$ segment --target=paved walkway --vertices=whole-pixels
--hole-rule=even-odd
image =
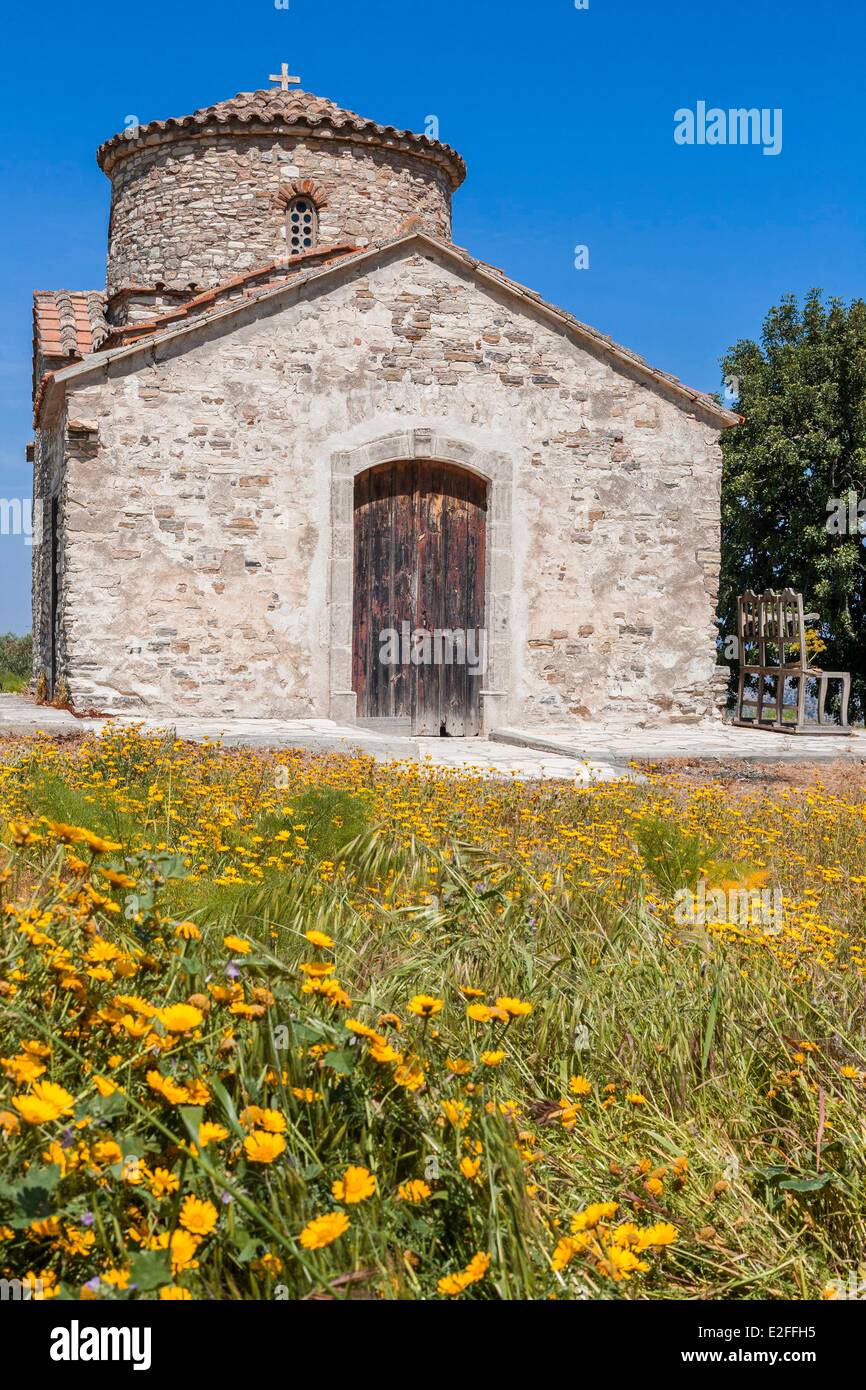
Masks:
[[[111,721],[117,725],[140,725],[150,732],[171,730],[177,738],[198,742],[219,739],[223,745],[259,748],[298,748],[317,753],[360,751],[382,761],[405,760],[488,775],[520,779],[564,779],[581,783],[616,780],[633,775],[627,768],[614,766],[610,759],[586,759],[569,751],[553,751],[508,745],[488,739],[413,738],[378,734],[368,729],[339,725],[327,719],[288,720],[242,719],[211,720],[198,718],[156,719],[119,715]],[[41,731],[50,735],[98,733],[110,722],[106,719],[79,719],[65,711],[37,705],[18,695],[0,695],[0,735],[33,735]]]
[[[730,762],[741,760],[751,762],[831,762],[840,759],[866,762],[866,731],[860,729],[848,736],[826,735],[790,735],[755,729],[743,729],[721,723],[672,726],[657,730],[619,730],[595,726],[577,729],[572,725],[547,725],[542,729],[505,728],[493,731],[492,738],[497,741],[561,755],[608,760],[616,764],[627,763],[631,760],[657,760],[680,758]]]
[[[634,775],[629,766],[630,761],[681,758],[726,762],[830,762],[841,758],[866,761],[866,731],[849,736],[790,736],[755,730],[742,730],[721,724],[689,725],[642,731],[547,724],[543,729],[495,729],[489,739],[447,739],[402,737],[334,723],[328,719],[282,720],[179,718],[175,720],[118,715],[112,722],[122,725],[137,724],[149,731],[172,730],[177,738],[200,742],[219,739],[226,746],[298,748],[313,752],[344,752],[359,750],[381,760],[425,761],[436,767],[475,770],[485,774],[521,778],[565,778],[578,781],[607,780]],[[34,704],[23,696],[0,694],[0,735],[70,734],[102,731],[108,719],[77,719],[68,712]]]

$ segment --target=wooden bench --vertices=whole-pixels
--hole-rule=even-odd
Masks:
[[[825,671],[809,665],[806,647],[805,623],[819,619],[816,613],[804,614],[803,596],[787,587],[779,592],[768,590],[761,594],[747,591],[737,600],[737,626],[739,669],[738,691],[734,725],[795,734],[826,734],[847,735],[851,733],[848,718],[851,678],[849,673]],[[841,681],[840,724],[826,717],[827,686],[831,680]],[[806,688],[810,678],[818,681],[817,719],[806,719]],[[784,700],[786,684],[788,680],[797,682],[796,719],[786,720]],[[749,677],[757,677],[757,696],[748,696],[744,687]],[[775,694],[765,701],[767,679],[775,680]],[[774,707],[774,719],[764,719],[765,703]],[[756,707],[755,718],[745,718],[745,706]]]

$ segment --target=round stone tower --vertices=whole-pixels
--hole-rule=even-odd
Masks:
[[[451,237],[451,195],[465,177],[465,164],[455,150],[426,136],[379,125],[311,94],[297,91],[271,90],[244,93],[185,117],[134,126],[105,142],[97,152],[97,161],[112,183],[107,276],[108,318],[117,324],[141,320],[257,267],[339,245],[360,247],[395,235],[408,218],[439,237]]]

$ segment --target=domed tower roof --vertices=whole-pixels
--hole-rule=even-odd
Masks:
[[[451,196],[467,175],[462,157],[448,145],[424,135],[371,121],[311,93],[286,89],[286,69],[282,89],[247,92],[183,116],[134,125],[103,143],[97,153],[98,163],[113,184],[107,272],[108,320],[116,325],[147,317],[240,275],[312,247],[363,246],[391,237],[410,219],[435,236],[451,239]]]
[[[303,133],[326,139],[341,136],[390,149],[405,150],[429,159],[439,165],[448,175],[452,190],[460,186],[466,176],[466,165],[457,151],[448,145],[421,134],[378,123],[339,106],[330,100],[308,92],[276,89],[239,93],[231,98],[200,109],[187,116],[152,121],[116,134],[99,147],[96,158],[101,169],[110,177],[119,159],[141,147],[141,142],[151,146],[202,133],[295,135]]]

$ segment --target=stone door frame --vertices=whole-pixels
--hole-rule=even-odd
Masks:
[[[329,570],[330,692],[329,717],[339,724],[355,724],[357,717],[356,695],[352,688],[354,525],[354,478],[376,465],[412,459],[433,460],[463,468],[481,477],[487,484],[487,552],[485,586],[485,619],[488,636],[488,666],[481,694],[484,730],[507,723],[512,685],[513,507],[514,463],[511,457],[433,428],[416,428],[384,435],[354,449],[340,450],[331,455],[331,546]]]

